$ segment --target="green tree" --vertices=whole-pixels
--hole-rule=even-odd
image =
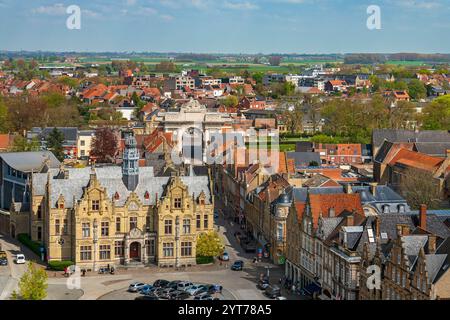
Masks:
[[[11,151],[16,152],[38,151],[39,151],[40,147],[40,142],[38,138],[36,137],[30,142],[27,141],[27,139],[20,135],[17,135],[14,139],[13,145]]]
[[[8,132],[9,127],[8,122],[8,109],[2,98],[0,96],[0,131],[1,133],[5,133]]]
[[[48,285],[47,282],[47,274],[44,269],[36,268],[30,261],[28,264],[27,272],[23,274],[19,282],[19,293],[13,292],[12,298],[18,300],[42,300],[46,298]]]
[[[408,92],[411,98],[415,100],[425,98],[427,93],[427,90],[425,86],[421,81],[417,79],[412,79],[408,84]]]
[[[53,153],[58,160],[63,161],[64,159],[63,144],[64,140],[64,136],[62,132],[55,127],[50,133],[47,138],[47,149],[53,152]]]
[[[229,107],[236,107],[238,105],[239,101],[237,97],[233,95],[230,95],[221,101],[224,106]]]
[[[422,118],[423,122],[422,127],[423,129],[432,130],[450,130],[450,95],[446,95],[437,98],[432,102],[425,107],[422,112],[423,114]]]
[[[197,256],[204,257],[215,257],[219,255],[223,252],[223,245],[220,239],[218,234],[213,231],[208,233],[200,235],[197,241],[197,246],[196,248]]]

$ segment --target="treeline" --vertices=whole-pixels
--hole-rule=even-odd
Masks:
[[[384,63],[390,60],[397,61],[416,61],[439,62],[450,62],[450,54],[428,54],[406,53],[384,54],[373,54],[369,53],[363,54],[349,54],[345,56],[344,61],[345,64],[377,64]]]

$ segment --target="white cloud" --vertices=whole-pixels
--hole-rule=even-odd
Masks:
[[[37,8],[32,9],[32,12],[35,14],[39,14],[52,15],[56,16],[57,15],[65,15],[66,13],[66,7],[65,5],[61,3],[59,3],[49,6],[41,6]]]
[[[226,8],[236,10],[253,10],[260,9],[258,8],[260,7],[255,4],[247,1],[243,2],[235,2],[225,1],[224,6]]]
[[[442,4],[441,3],[437,1],[423,0],[390,0],[389,3],[396,4],[403,7],[413,9],[435,9],[442,6]]]

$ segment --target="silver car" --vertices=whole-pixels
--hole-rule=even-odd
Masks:
[[[128,289],[129,292],[137,292],[141,290],[146,284],[141,282],[137,282],[130,284],[130,285]]]

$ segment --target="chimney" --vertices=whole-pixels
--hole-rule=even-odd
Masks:
[[[431,235],[431,233],[428,237],[428,254],[435,254],[436,252],[436,240],[437,240],[435,235]]]
[[[424,204],[423,203],[420,207],[419,221],[419,225],[423,230],[427,230],[427,224],[426,226],[427,220],[427,206]]]
[[[376,228],[375,233],[376,237],[380,237],[381,235],[380,224],[380,220],[379,216],[376,216],[375,221],[375,230]]]
[[[346,218],[346,225],[349,226],[354,226],[354,217],[352,213],[350,216],[349,214]]]
[[[335,217],[335,209],[336,208],[332,207],[330,208],[329,209],[329,216],[330,218]]]

